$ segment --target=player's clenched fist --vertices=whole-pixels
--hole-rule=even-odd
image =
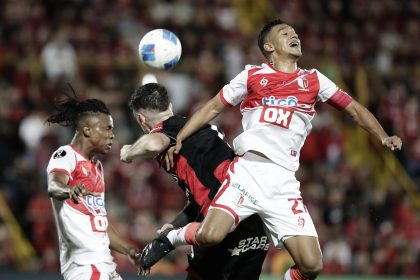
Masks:
[[[387,137],[382,140],[382,144],[386,146],[392,150],[393,151],[396,149],[401,150],[402,145],[402,141],[400,137],[396,136],[390,136],[392,137]]]
[[[132,160],[129,155],[129,151],[132,145],[125,145],[121,148],[120,155],[120,160],[127,163],[131,163],[132,161]]]

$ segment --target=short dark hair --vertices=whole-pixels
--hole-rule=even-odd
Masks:
[[[51,123],[55,123],[66,127],[71,126],[76,128],[79,120],[83,117],[90,114],[95,114],[102,113],[110,116],[110,112],[106,105],[100,100],[96,99],[89,99],[80,101],[73,97],[69,97],[61,102],[57,102],[55,105],[57,112],[49,117],[45,122]]]
[[[132,94],[128,104],[131,110],[136,111],[140,109],[147,109],[151,110],[164,111],[168,109],[169,105],[169,98],[165,87],[157,83],[149,83],[138,87],[133,94]]]
[[[277,25],[284,24],[286,23],[279,19],[274,19],[276,20],[273,20],[264,25],[264,26],[261,30],[258,37],[258,46],[261,52],[264,56],[264,57],[268,59],[269,58],[269,54],[265,51],[264,47],[265,41],[267,34],[271,31],[272,27]]]

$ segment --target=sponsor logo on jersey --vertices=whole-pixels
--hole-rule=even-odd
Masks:
[[[64,157],[66,155],[66,151],[64,150],[59,150],[54,154],[53,158],[55,159]]]
[[[233,248],[228,250],[231,254],[231,256],[238,256],[242,253],[244,253],[248,251],[249,250],[260,250],[267,251],[269,247],[269,242],[267,236],[259,236],[261,237],[255,236],[257,237],[252,237],[240,240],[237,246]]]
[[[294,96],[289,96],[285,98],[278,98],[278,100],[275,96],[271,96],[269,97],[263,97],[261,101],[262,101],[262,105],[267,106],[277,106],[290,107],[297,106],[298,104],[298,99]]]
[[[293,113],[293,109],[289,108],[281,107],[273,107],[269,106],[271,107],[263,107],[260,118],[259,122],[263,122],[276,125],[285,128],[289,128]]]
[[[90,195],[87,195],[85,200],[87,205],[90,207],[95,208],[93,209],[101,208],[105,206],[105,203],[103,197],[98,197]]]
[[[234,198],[236,199],[235,202],[238,203],[240,202],[241,203],[236,205],[239,205],[243,203],[243,198],[244,197],[248,198],[251,202],[252,204],[256,205],[258,204],[258,200],[250,193],[244,188],[239,184],[237,183],[233,183],[232,186],[233,187],[237,188],[240,191],[243,196],[241,201],[241,197],[239,197]]]

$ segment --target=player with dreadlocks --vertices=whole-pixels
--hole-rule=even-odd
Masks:
[[[70,97],[57,105],[57,112],[47,119],[47,123],[73,127],[75,134],[70,144],[59,147],[52,155],[47,168],[48,178],[48,193],[51,198],[59,239],[61,272],[65,279],[76,279],[80,280],[89,279],[122,279],[116,271],[116,265],[111,254],[110,249],[128,256],[133,263],[138,250],[120,238],[114,228],[108,223],[105,205],[105,188],[102,163],[94,158],[95,154],[106,154],[111,148],[114,137],[113,130],[113,120],[107,107],[102,101],[95,99],[90,99],[82,101]]]

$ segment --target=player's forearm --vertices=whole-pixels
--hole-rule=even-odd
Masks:
[[[361,105],[357,103],[356,103],[353,108],[349,113],[358,124],[360,126],[367,131],[376,137],[381,142],[388,136],[378,121],[375,117],[368,109]]]
[[[131,249],[135,248],[134,247],[120,237],[120,236],[115,229],[112,224],[109,224],[107,232],[110,240],[110,246],[109,244],[110,249],[119,253],[126,255],[128,255]]]
[[[57,182],[52,181],[54,182],[49,182],[48,187],[48,193],[49,197],[60,200],[65,200],[70,198],[70,193],[71,187],[67,185]]]
[[[223,103],[221,106],[215,98],[220,98],[216,96],[193,114],[183,127],[179,132],[177,136],[177,140],[182,142],[183,141],[218,116],[219,113],[223,110],[224,106]]]
[[[144,135],[133,144],[126,149],[125,153],[126,159],[131,160],[137,158],[151,158],[155,156],[160,153],[168,147],[169,143],[169,138],[166,142],[165,139],[162,135],[156,134],[151,134],[147,135]]]

